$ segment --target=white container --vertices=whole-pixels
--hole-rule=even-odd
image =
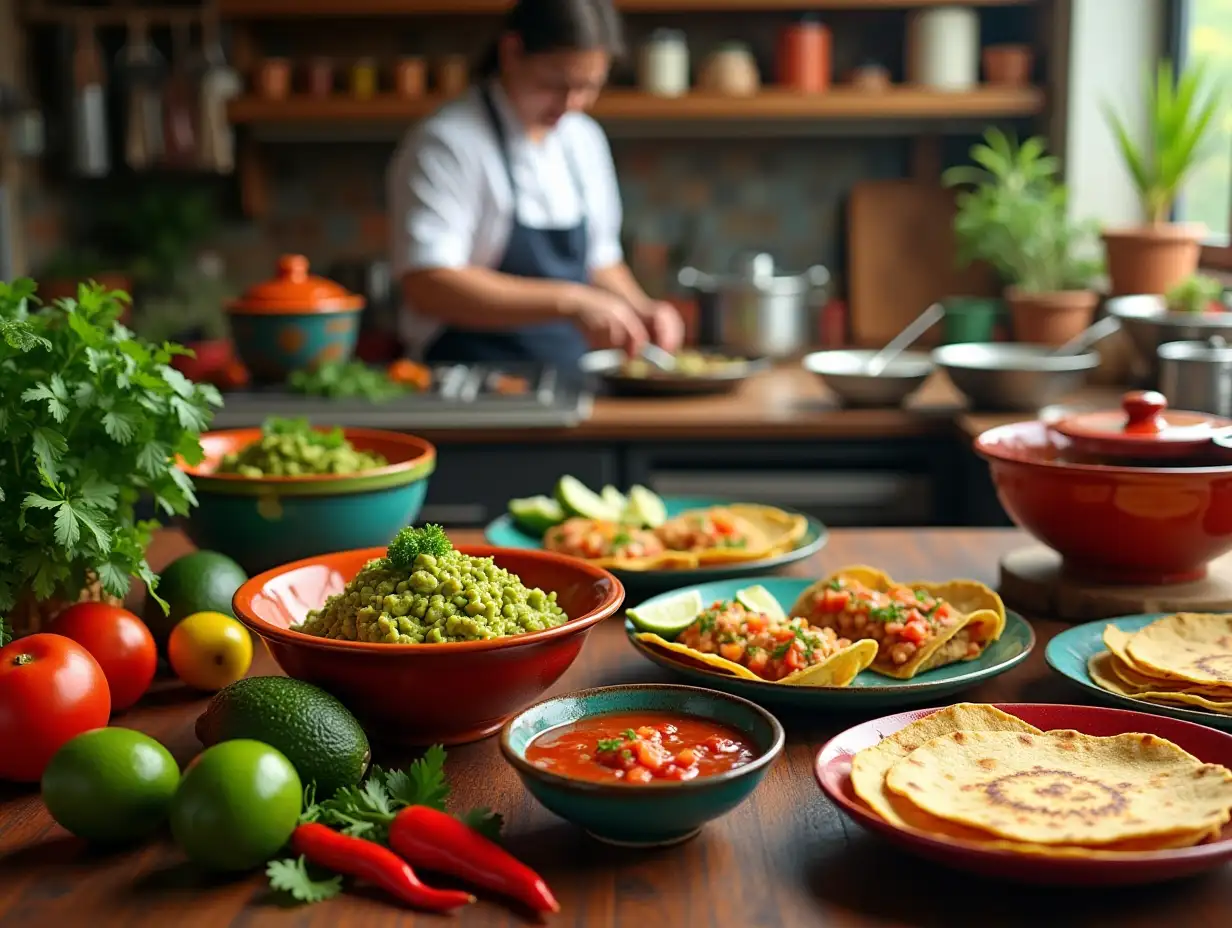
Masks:
[[[980,51],[978,14],[974,8],[940,7],[912,13],[909,21],[907,39],[907,76],[910,83],[932,89],[948,91],[966,91],[978,86]]]
[[[639,89],[648,94],[666,97],[675,97],[687,94],[690,82],[689,53],[685,34],[677,30],[662,29],[654,31],[641,50],[639,72]]]

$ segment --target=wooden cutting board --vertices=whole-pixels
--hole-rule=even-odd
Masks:
[[[953,227],[954,193],[936,184],[905,179],[862,181],[853,186],[848,203],[848,291],[851,341],[860,347],[881,347],[933,302],[952,295],[999,296],[1000,285],[990,268],[979,264],[963,270],[956,269]],[[933,345],[939,342],[942,328],[937,324],[918,344]]]

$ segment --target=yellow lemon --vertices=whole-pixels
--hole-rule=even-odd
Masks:
[[[175,673],[183,682],[194,688],[206,691],[216,691],[244,677],[251,665],[253,650],[251,637],[244,626],[229,616],[216,612],[198,612],[186,617],[173,628],[168,643],[168,658]]]

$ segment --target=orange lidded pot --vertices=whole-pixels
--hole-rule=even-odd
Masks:
[[[236,351],[254,380],[267,383],[284,381],[295,370],[314,369],[327,362],[344,362],[350,360],[355,350],[364,298],[327,279],[309,274],[309,260],[301,255],[284,255],[279,259],[275,278],[251,286],[241,297],[227,304]]]
[[[779,37],[777,60],[777,81],[783,88],[809,93],[819,93],[829,89],[831,82],[831,58],[832,38],[830,29],[813,16],[805,16],[782,30]]]

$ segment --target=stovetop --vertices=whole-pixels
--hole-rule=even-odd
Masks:
[[[224,407],[216,412],[212,426],[216,429],[259,426],[267,417],[303,417],[321,424],[405,430],[520,428],[560,428],[576,426],[591,415],[594,394],[582,380],[566,377],[554,368],[511,364],[498,367],[479,365],[441,365],[432,367],[432,386],[424,392],[409,393],[380,402],[359,398],[340,399],[302,395],[281,386],[259,386],[226,393]]]

